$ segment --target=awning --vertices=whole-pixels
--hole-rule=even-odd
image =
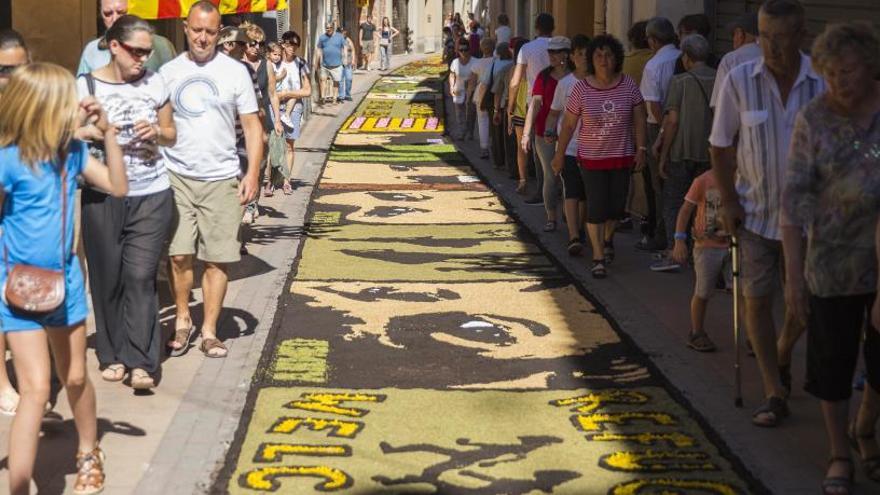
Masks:
[[[154,19],[177,18],[187,16],[190,8],[197,0],[128,0],[128,13],[147,19]],[[218,5],[221,14],[229,14],[256,13],[268,11],[287,9],[288,0],[213,0],[214,4]]]

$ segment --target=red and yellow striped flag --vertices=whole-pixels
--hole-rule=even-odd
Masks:
[[[190,7],[198,0],[128,0],[128,13],[147,19],[157,19],[187,17]],[[288,0],[211,0],[220,10],[221,14],[252,13],[287,9]]]

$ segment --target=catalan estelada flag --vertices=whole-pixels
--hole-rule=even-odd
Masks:
[[[190,7],[198,0],[128,0],[128,13],[147,19],[157,19],[187,17]],[[252,13],[287,9],[287,0],[212,0],[218,7],[221,14]]]

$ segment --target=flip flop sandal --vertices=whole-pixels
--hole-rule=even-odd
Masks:
[[[114,382],[123,381],[125,374],[125,366],[122,364],[117,363],[108,365],[101,373],[101,376],[104,381],[110,382]]]
[[[762,406],[753,412],[752,417],[752,423],[756,426],[769,428],[778,426],[790,413],[785,399],[776,396],[768,398]],[[758,418],[762,415],[770,415],[770,419],[762,421]]]
[[[850,494],[853,493],[854,477],[854,465],[852,459],[847,457],[832,457],[828,464],[829,468],[835,462],[847,463],[850,467],[848,476],[835,476],[823,478],[822,485],[823,494],[830,495]]]
[[[688,347],[699,352],[712,352],[716,350],[716,346],[711,340],[705,332],[699,332],[701,333],[694,334],[689,337],[687,344]]]
[[[192,334],[195,330],[195,326],[192,325],[188,328],[180,328],[176,329],[174,339],[169,344],[173,342],[182,346],[179,348],[175,348],[168,345],[169,351],[169,355],[172,357],[177,357],[181,356],[187,352],[189,347],[189,342]]]
[[[287,181],[285,181],[283,185],[283,192],[285,195],[289,195],[293,194],[294,190],[292,185]]]
[[[136,390],[148,390],[155,387],[155,380],[144,370],[136,367],[131,374],[131,387]]]
[[[228,355],[228,350],[224,344],[215,338],[202,339],[199,349],[206,357],[213,358],[224,358]],[[222,350],[222,353],[211,353],[213,349],[218,349]]]
[[[20,399],[18,394],[14,392],[7,392],[0,394],[0,414],[7,416],[15,416]]]

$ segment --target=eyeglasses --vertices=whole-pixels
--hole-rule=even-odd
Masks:
[[[247,43],[248,46],[252,48],[265,46],[264,45],[265,43],[261,41],[251,41]]]
[[[129,54],[135,58],[148,58],[152,55],[153,51],[152,47],[150,48],[143,48],[131,46],[126,43],[120,41],[119,45],[126,50]]]

